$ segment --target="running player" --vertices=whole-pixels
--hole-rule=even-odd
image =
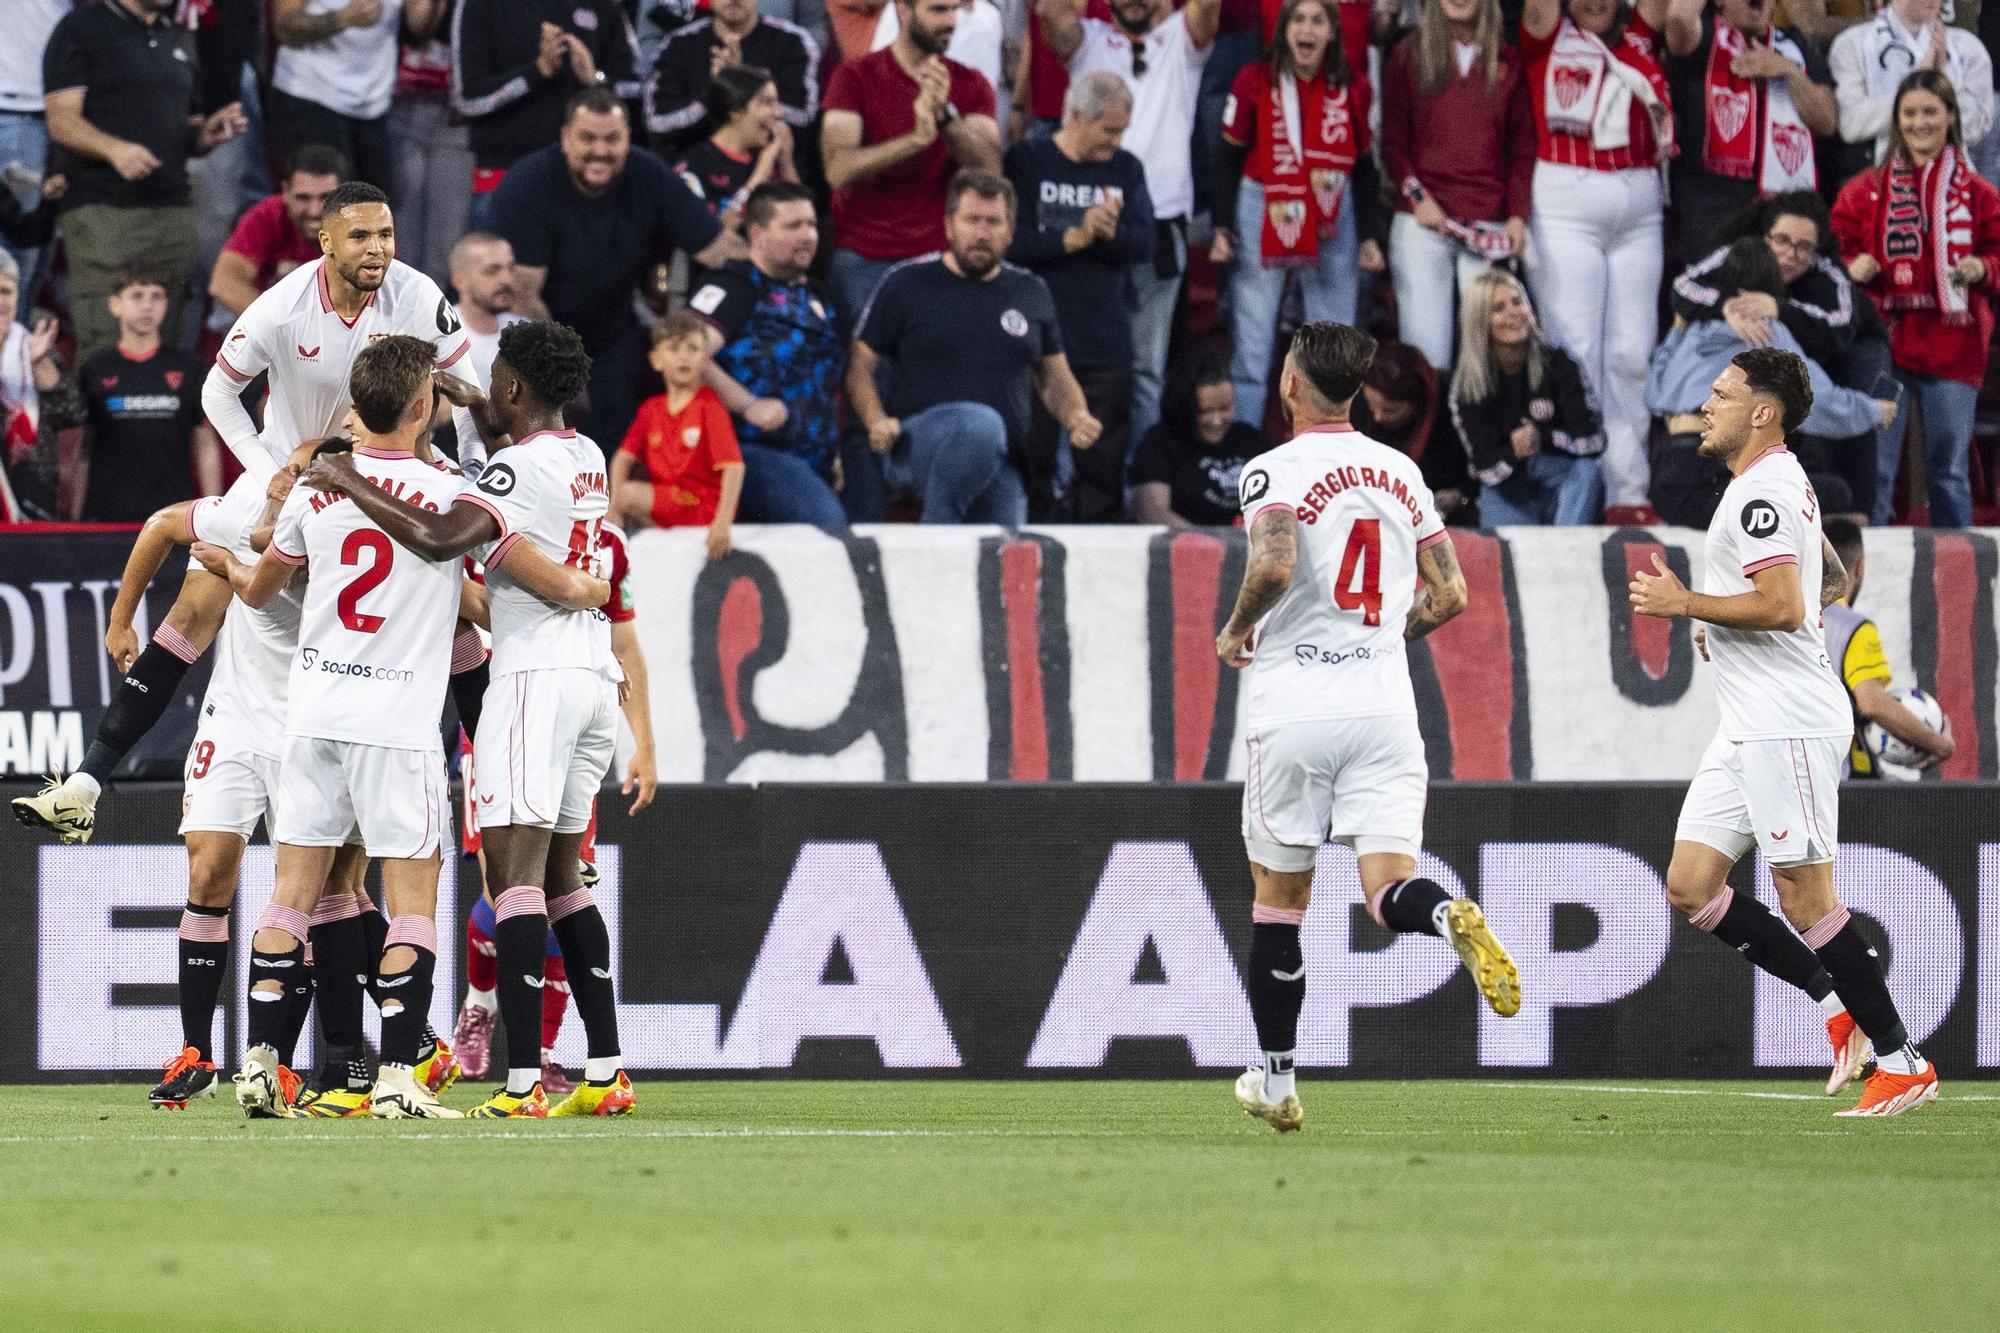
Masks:
[[[443,704],[461,583],[456,560],[432,560],[396,546],[348,496],[296,489],[281,509],[269,547],[253,568],[217,547],[197,546],[196,555],[255,609],[275,599],[301,564],[317,570],[305,593],[298,652],[291,676],[279,805],[277,885],[253,942],[249,1050],[236,1080],[238,1101],[251,1116],[283,1113],[271,1043],[278,972],[301,965],[311,912],[318,904],[335,851],[357,828],[369,855],[382,860],[385,896],[392,920],[374,985],[383,1002],[382,1065],[369,1098],[371,1113],[383,1117],[458,1118],[415,1079],[436,953],[435,900],[440,848],[449,823],[442,756],[432,721]],[[365,471],[353,470],[355,491],[385,486],[434,511],[449,505],[462,484],[456,474],[414,457],[414,446],[431,417],[433,348],[421,339],[388,334],[356,355],[351,381]],[[530,576],[547,594],[583,606],[600,605],[609,591],[600,579],[540,562],[548,577]],[[359,1003],[338,1015],[323,1007],[330,1042],[358,1044]],[[532,545],[517,542],[522,573],[537,560]]]
[[[1849,1038],[1854,1024],[1873,1045],[1878,1063],[1857,1106],[1839,1115],[1896,1115],[1937,1097],[1937,1073],[1910,1042],[1873,951],[1855,927],[1834,889],[1839,783],[1853,723],[1847,697],[1827,658],[1821,616],[1805,599],[1810,588],[1821,607],[1841,598],[1845,573],[1822,533],[1817,497],[1785,441],[1811,410],[1812,394],[1803,360],[1779,349],[1752,349],[1734,357],[1703,406],[1702,454],[1726,465],[1732,477],[1707,533],[1700,593],[1688,590],[1656,554],[1655,573],[1638,572],[1630,584],[1630,603],[1643,615],[1704,621],[1707,653],[1715,668],[1721,727],[1703,757],[1682,808],[1665,889],[1674,907],[1771,974],[1800,988],[1829,1008],[1837,1077],[1861,1056]],[[1725,880],[1735,862],[1755,846],[1763,853],[1794,934],[1751,895],[1735,893]]]
[[[576,333],[558,324],[537,320],[505,329],[493,367],[490,418],[482,432],[494,453],[478,482],[442,513],[430,513],[380,492],[356,494],[353,464],[336,456],[319,458],[301,480],[312,488],[345,490],[384,531],[430,560],[449,559],[480,550],[487,565],[494,639],[491,702],[475,741],[482,831],[491,881],[509,886],[495,898],[500,1010],[508,1034],[507,1086],[473,1114],[483,1117],[624,1114],[635,1100],[620,1057],[609,942],[605,924],[579,874],[579,849],[614,746],[618,670],[603,616],[558,608],[533,595],[499,564],[523,537],[567,552],[570,564],[592,563],[608,499],[603,453],[595,443],[562,425],[562,410],[588,383],[589,357]],[[540,1083],[539,1019],[545,932],[552,924],[560,942],[575,1003],[589,1033],[585,1082],[551,1111]]]
[[[1231,669],[1246,669],[1248,766],[1241,823],[1255,888],[1247,985],[1263,1061],[1238,1078],[1235,1095],[1245,1111],[1281,1132],[1300,1129],[1304,1115],[1295,1084],[1296,1029],[1306,984],[1300,937],[1320,845],[1334,840],[1352,847],[1370,914],[1390,930],[1440,935],[1457,951],[1495,1013],[1510,1017],[1520,1007],[1519,972],[1473,902],[1453,899],[1438,883],[1416,876],[1429,774],[1403,647],[1461,613],[1468,593],[1449,538],[1418,468],[1407,456],[1361,435],[1349,423],[1349,409],[1375,354],[1374,338],[1330,321],[1300,328],[1281,373],[1280,392],[1296,437],[1246,467],[1238,487],[1251,549],[1235,610],[1215,643],[1219,658]]]
[[[203,386],[203,411],[259,488],[302,441],[341,434],[350,406],[349,371],[359,350],[384,334],[408,334],[431,344],[437,370],[474,385],[468,338],[454,309],[430,277],[394,260],[394,225],[386,194],[362,181],[341,184],[327,199],[319,235],[323,258],[299,267],[257,298],[238,318]],[[158,722],[177,694],[187,669],[213,643],[230,600],[228,587],[192,564],[173,607],[143,652],[131,634],[107,635],[107,646],[124,676],[77,773],[11,805],[20,823],[53,831],[66,843],[88,842],[101,789],[125,754]],[[241,401],[241,393],[259,372],[269,372],[270,394],[261,431]],[[480,448],[472,414],[461,408],[452,413],[462,452]]]

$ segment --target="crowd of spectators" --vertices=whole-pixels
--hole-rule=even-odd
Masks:
[[[711,554],[728,551],[734,522],[1231,523],[1242,466],[1283,436],[1270,387],[1291,331],[1307,319],[1358,322],[1384,339],[1356,424],[1417,460],[1453,524],[1707,523],[1726,477],[1696,450],[1708,380],[1744,346],[1781,346],[1808,359],[1816,407],[1795,439],[1826,511],[1873,523],[1994,521],[1996,461],[1980,429],[2000,267],[2000,136],[1993,133],[1995,0],[1449,0],[12,0],[0,62],[0,517],[124,521],[228,480],[197,400],[206,365],[237,314],[289,271],[318,259],[321,210],[342,180],[372,182],[393,200],[399,257],[445,285],[484,365],[507,322],[546,315],[577,329],[593,361],[571,421],[616,457],[614,508],[631,524],[706,527]]]

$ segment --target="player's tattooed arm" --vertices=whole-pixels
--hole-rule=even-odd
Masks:
[[[1822,540],[1823,572],[1820,593],[1820,607],[1824,608],[1842,600],[1847,596],[1850,585],[1849,576],[1838,554],[1829,541],[1823,535]]]
[[[458,502],[437,513],[421,510],[372,484],[355,468],[351,454],[336,452],[319,455],[299,478],[302,484],[319,491],[340,491],[393,540],[426,559],[437,561],[457,558],[482,545],[498,540],[502,534],[498,520],[482,507]]]
[[[611,584],[583,569],[557,564],[527,540],[515,540],[498,566],[514,581],[543,599],[572,610],[589,610],[603,606],[611,594]]]
[[[1468,590],[1451,541],[1447,539],[1420,551],[1417,560],[1419,573],[1424,586],[1419,590],[1406,619],[1404,634],[1406,641],[1422,638],[1459,615],[1465,609],[1468,599]]]
[[[1288,509],[1274,506],[1266,508],[1253,522],[1250,532],[1250,551],[1239,595],[1229,621],[1217,638],[1216,648],[1220,660],[1234,669],[1248,664],[1248,652],[1257,622],[1274,606],[1290,584],[1296,564],[1298,541],[1297,517]]]

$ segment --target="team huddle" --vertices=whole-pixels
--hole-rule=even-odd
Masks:
[[[320,260],[297,269],[244,312],[210,374],[203,403],[246,473],[222,496],[160,511],[134,545],[106,640],[125,678],[78,772],[13,805],[21,821],[84,842],[109,773],[170,703],[189,662],[221,645],[185,774],[189,894],[180,929],[182,1053],[168,1064],[153,1103],[179,1107],[219,1086],[211,1038],[242,851],[261,819],[277,848],[275,892],[251,939],[246,1041],[234,1089],[249,1116],[461,1118],[438,1100],[462,1071],[458,1055],[430,1029],[440,862],[453,828],[439,725],[448,693],[474,744],[465,806],[479,833],[486,891],[474,915],[475,953],[489,959],[458,1028],[471,1073],[483,1074],[495,1008],[506,1035],[506,1084],[471,1116],[623,1115],[636,1103],[620,1054],[609,936],[586,881],[595,800],[611,764],[621,707],[647,755],[626,777],[651,799],[650,725],[600,448],[563,425],[562,411],[586,386],[590,361],[575,333],[549,321],[508,326],[485,367],[436,284],[394,260],[393,222],[378,190],[350,183],[327,200]],[[1235,1082],[1241,1108],[1283,1132],[1303,1125],[1294,1060],[1307,976],[1299,937],[1323,844],[1351,846],[1369,913],[1388,930],[1435,935],[1454,949],[1495,1014],[1517,1014],[1524,981],[1477,906],[1418,873],[1428,772],[1404,646],[1454,619],[1469,596],[1448,533],[1415,463],[1348,424],[1376,344],[1347,325],[1309,324],[1297,333],[1279,382],[1297,436],[1244,469],[1239,494],[1250,546],[1241,593],[1215,647],[1226,666],[1247,671],[1242,830],[1256,892],[1245,977],[1262,1058]],[[1936,1071],[1912,1046],[1873,954],[1833,892],[1839,781],[1853,722],[1817,614],[1847,586],[1803,470],[1783,444],[1812,405],[1804,362],[1780,350],[1742,352],[1712,386],[1701,449],[1733,475],[1709,531],[1698,593],[1660,563],[1630,585],[1635,612],[1700,621],[1696,640],[1716,671],[1723,719],[1682,808],[1666,886],[1674,908],[1822,1006],[1833,1056],[1828,1095],[1866,1076],[1856,1115],[1897,1115],[1938,1095]],[[544,1006],[556,959],[589,1038],[584,1080],[550,1105]],[[174,543],[192,543],[194,562],[173,609],[142,652],[130,627],[141,595]],[[1725,881],[1752,846],[1770,865],[1785,920]],[[310,1007],[320,1011],[321,1060],[309,1084],[288,1068]],[[440,395],[450,404],[464,472],[429,450]],[[382,1014],[379,1068],[365,1059],[363,1008],[371,996]],[[238,397],[264,371],[272,386],[261,431]],[[379,863],[386,918],[362,887],[369,860]]]

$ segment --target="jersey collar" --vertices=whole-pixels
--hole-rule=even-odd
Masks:
[[[576,438],[577,431],[573,428],[567,428],[558,430],[547,429],[531,433],[514,442],[516,447],[545,436],[568,440]]]
[[[361,309],[352,320],[338,314],[332,302],[326,274],[326,261],[322,259],[317,275],[317,287],[322,313],[334,313],[346,328],[352,329],[360,318],[373,303],[378,293],[370,292],[365,298]]]
[[[1784,443],[1780,442],[1767,448],[1756,456],[1738,475],[1746,475],[1751,470],[1773,456],[1790,452]]]

